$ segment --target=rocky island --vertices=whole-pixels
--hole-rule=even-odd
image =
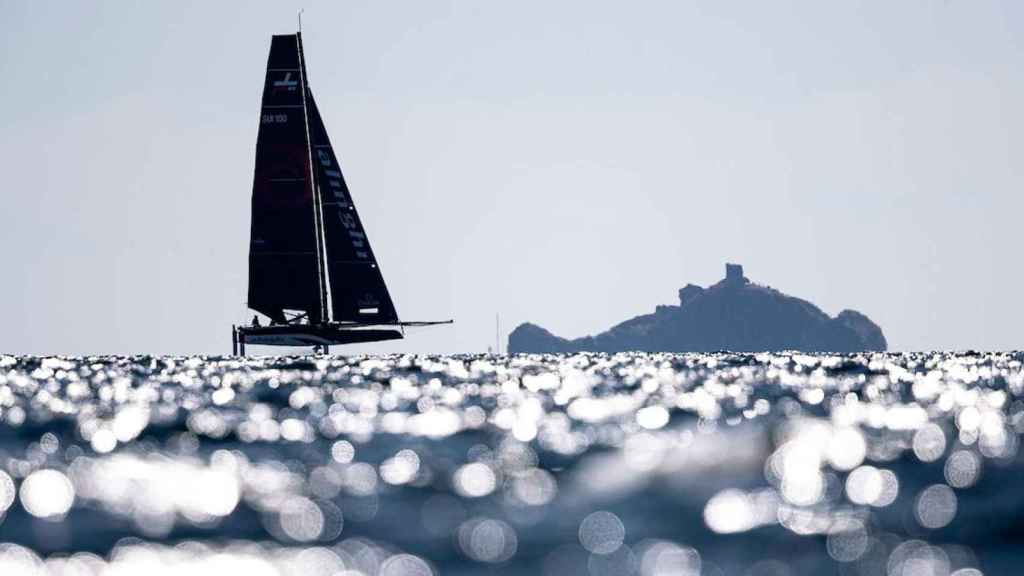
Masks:
[[[509,336],[507,349],[511,353],[560,353],[586,351],[599,352],[639,351],[650,352],[703,352],[723,350],[742,352],[792,350],[816,352],[886,351],[887,343],[880,327],[862,313],[846,309],[833,318],[810,302],[784,294],[777,290],[750,282],[744,275],[742,265],[726,264],[726,278],[707,288],[690,284],[679,290],[679,305],[658,305],[653,314],[642,315],[623,322],[600,334],[570,340],[556,336],[539,326],[529,323],[520,324]]]

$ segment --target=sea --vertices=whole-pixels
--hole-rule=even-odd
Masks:
[[[803,575],[971,576],[1024,572],[1024,459],[1019,446],[1024,427],[1024,354],[967,352],[814,354],[788,353],[324,356],[0,356],[0,574],[84,576],[159,575],[332,576],[531,575],[554,576],[780,576]]]

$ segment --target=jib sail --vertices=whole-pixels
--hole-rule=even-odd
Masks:
[[[307,97],[313,163],[322,207],[326,268],[330,281],[330,297],[334,320],[343,322],[382,323],[398,322],[398,317],[365,231],[354,205],[313,96],[309,91]]]
[[[314,201],[315,189],[310,177],[310,148],[304,97],[307,93],[300,51],[301,41],[298,35],[273,36],[267,67],[256,150],[255,173],[253,185],[249,269],[248,306],[278,321],[284,321],[284,309],[306,311],[311,322],[323,318],[322,276],[317,238],[318,230]]]

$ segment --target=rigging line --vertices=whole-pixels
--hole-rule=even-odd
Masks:
[[[302,102],[307,149],[307,157],[310,174],[312,180],[314,211],[314,232],[316,236],[317,248],[317,270],[320,289],[320,322],[323,323],[327,321],[325,275],[323,257],[323,250],[321,245],[322,235],[322,225],[316,179],[312,156],[311,138],[309,124],[307,98],[308,86],[305,74],[305,66],[302,46],[301,31],[296,36],[296,43],[299,61],[300,84],[302,88]]]
[[[326,229],[323,192],[320,185],[319,170],[316,166],[313,170],[314,180],[315,201],[317,206],[320,230],[319,231],[319,248],[323,263],[323,293],[325,321],[329,322],[334,319],[333,300],[332,276],[330,272],[330,261],[327,252]],[[322,131],[326,132],[322,119],[317,109],[317,118],[319,119],[318,132]],[[312,91],[307,87],[309,97],[312,102]],[[312,156],[312,146],[309,152]],[[315,100],[312,105],[315,107]],[[317,160],[319,161],[319,154]]]

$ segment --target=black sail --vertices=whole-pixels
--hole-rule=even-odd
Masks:
[[[326,253],[325,258],[330,287],[330,297],[334,321],[369,323],[392,323],[398,321],[398,316],[345,181],[338,161],[311,92],[307,92],[307,102],[313,163],[317,185],[321,199],[323,224]]]
[[[322,274],[319,267],[314,183],[310,181],[310,152],[304,96],[307,92],[300,57],[300,38],[296,35],[273,36],[267,67],[257,144],[253,190],[249,269],[248,306],[277,320],[284,320],[283,309],[306,311],[311,321],[322,319]]]

